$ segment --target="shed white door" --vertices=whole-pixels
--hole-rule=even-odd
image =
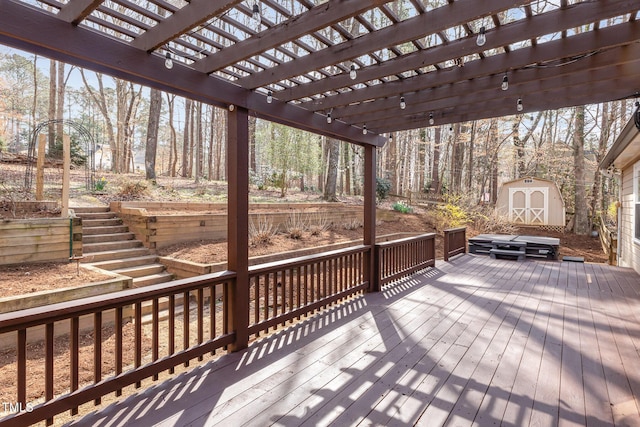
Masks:
[[[530,225],[544,225],[548,224],[548,188],[544,187],[530,187],[526,188],[509,188],[509,215],[510,221],[517,224]]]

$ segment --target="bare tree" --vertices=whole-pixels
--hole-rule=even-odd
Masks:
[[[156,89],[151,89],[150,94],[150,101],[149,114],[145,152],[145,175],[147,180],[151,180],[155,184],[156,177],[155,168],[159,127],[162,102],[162,94],[160,90]]]
[[[589,234],[589,216],[586,191],[584,146],[585,138],[584,130],[585,126],[585,106],[575,107],[573,138],[573,151],[575,179],[574,230],[575,234],[584,235]]]

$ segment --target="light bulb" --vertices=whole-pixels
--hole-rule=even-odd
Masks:
[[[508,90],[509,86],[508,80],[508,76],[505,74],[503,78],[502,85],[501,84],[501,89],[504,91]]]
[[[517,111],[519,112],[523,111],[523,106],[522,99],[520,98],[518,98],[517,103]]]
[[[272,91],[269,90],[267,93],[267,97],[266,99],[267,103],[271,104],[273,100],[273,96]]]
[[[485,45],[486,41],[486,28],[483,26],[481,26],[476,42],[478,46],[482,46]]]
[[[403,96],[401,96],[400,101],[400,108],[404,110],[406,108],[406,104],[405,99]]]
[[[331,124],[332,122],[332,117],[330,111],[327,115],[326,120],[328,124]]]
[[[357,74],[355,64],[351,64],[349,75],[352,80],[354,80],[357,78]]]
[[[434,125],[435,121],[433,115],[433,113],[430,113],[429,116],[429,125]]]
[[[389,136],[389,140],[393,140],[393,133],[390,133]]]
[[[260,9],[257,3],[257,2],[253,4],[252,11],[252,18],[256,21],[258,25],[261,23],[261,16]]]
[[[364,125],[363,126],[362,131],[363,135],[366,135],[367,133],[367,128],[366,124]]]
[[[168,69],[172,69],[173,67],[173,63],[172,59],[171,54],[170,52],[166,52],[165,67]]]

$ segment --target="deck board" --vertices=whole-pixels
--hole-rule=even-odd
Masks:
[[[364,295],[256,342],[247,349],[197,367],[72,423],[76,425],[113,426],[233,426],[418,425],[432,426],[543,425],[581,426],[640,425],[640,356],[640,276],[631,270],[597,264],[539,260],[513,261],[466,254],[453,259],[375,294]]]

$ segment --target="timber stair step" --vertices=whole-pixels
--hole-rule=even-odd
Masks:
[[[116,270],[153,264],[157,263],[158,257],[154,255],[147,255],[143,256],[118,259],[105,261],[101,261],[92,263],[93,266],[106,270],[112,271]]]
[[[83,218],[83,222],[88,221],[95,220],[116,219],[118,218],[116,214],[112,212],[93,212],[79,213],[74,211],[77,217]]]
[[[101,251],[102,252],[85,253],[84,262],[92,264],[96,262],[104,261],[108,261],[131,258],[134,257],[140,257],[148,254],[148,249],[143,247],[137,247],[138,248]]]
[[[124,225],[121,219],[117,217],[105,219],[86,219],[83,217],[78,215],[81,219],[82,217],[83,227],[90,227],[111,226],[115,226]]]
[[[173,275],[167,272],[165,266],[158,262],[158,257],[142,244],[117,215],[107,207],[98,207],[94,208],[77,208],[73,211],[83,221],[83,244],[84,262],[99,268],[132,278],[134,287],[141,287],[163,283],[173,280]]]
[[[87,227],[83,222],[83,243],[84,241],[84,237],[91,235],[99,234],[100,235],[113,234],[126,233],[130,231],[126,225],[104,226],[99,226]]]
[[[115,233],[95,234],[83,236],[83,244],[89,244],[105,242],[135,240],[135,235],[131,232],[125,232],[121,233]]]
[[[106,212],[110,212],[110,207],[108,206],[97,206],[81,207],[77,206],[71,208],[76,214],[95,213]]]
[[[166,272],[154,274],[141,277],[137,277],[133,278],[133,287],[135,288],[153,285],[167,282],[173,280],[173,274]]]
[[[123,240],[119,241],[112,241],[95,243],[91,243],[85,244],[83,240],[83,252],[86,254],[90,254],[96,252],[101,252],[113,250],[128,249],[142,247],[146,250],[143,246],[141,241],[136,240]]]
[[[163,264],[157,263],[148,264],[137,266],[122,268],[114,270],[112,272],[134,278],[139,278],[152,275],[158,274],[164,272],[165,268]]]

